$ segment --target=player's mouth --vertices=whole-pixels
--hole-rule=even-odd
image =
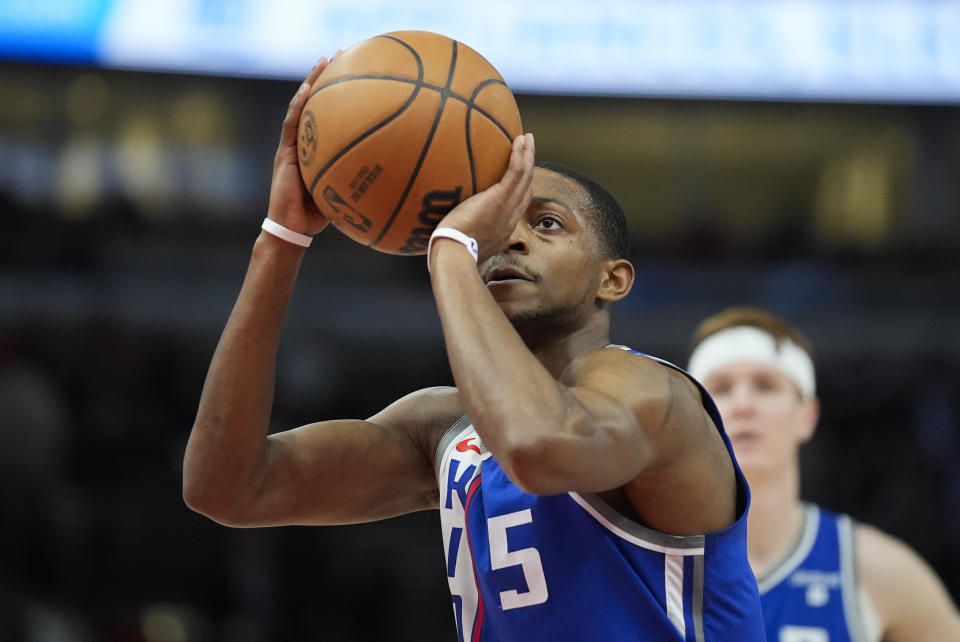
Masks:
[[[522,270],[512,265],[498,265],[488,271],[484,276],[484,281],[487,286],[516,284],[535,281],[533,277]]]
[[[758,443],[761,439],[759,432],[749,431],[738,431],[736,432],[730,432],[729,434],[731,441],[734,445],[752,445]]]

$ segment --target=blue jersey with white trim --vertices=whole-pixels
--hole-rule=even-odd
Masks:
[[[772,642],[861,642],[880,639],[878,633],[863,612],[869,605],[859,591],[856,580],[854,544],[852,520],[848,516],[834,513],[813,505],[805,505],[803,530],[795,546],[783,561],[758,581],[768,639]]]
[[[750,493],[711,399],[704,393],[705,406],[720,431],[737,473],[737,521],[723,531],[695,536],[676,536],[658,532],[627,519],[594,494],[575,493],[541,496],[526,493],[512,483],[465,416],[439,442],[437,457],[443,535],[458,641],[557,640],[670,641],[736,640],[743,642],[765,639],[757,586],[746,556],[746,516]]]

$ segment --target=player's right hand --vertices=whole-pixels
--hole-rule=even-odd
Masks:
[[[458,229],[477,241],[479,254],[478,263],[482,264],[489,257],[499,252],[509,244],[511,235],[527,209],[532,195],[531,187],[535,163],[535,145],[533,135],[528,133],[514,138],[507,167],[501,180],[490,187],[473,195],[458,205],[441,220],[438,226]]]
[[[312,236],[320,232],[328,223],[327,219],[320,213],[304,184],[299,170],[297,140],[300,117],[309,96],[311,87],[329,62],[326,58],[321,58],[301,85],[291,100],[282,126],[280,140],[275,157],[269,202],[268,217],[283,226],[300,233]]]

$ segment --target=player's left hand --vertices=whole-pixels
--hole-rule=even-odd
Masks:
[[[298,161],[297,137],[301,114],[309,97],[311,88],[328,63],[327,58],[321,58],[313,68],[291,100],[282,126],[279,144],[275,155],[268,211],[268,217],[278,223],[297,232],[312,236],[320,232],[327,226],[328,222],[319,211],[301,178]]]
[[[533,135],[529,133],[514,138],[507,169],[499,182],[465,200],[448,213],[439,223],[439,227],[452,227],[474,238],[478,242],[479,264],[504,249],[514,231],[518,222],[527,210],[531,197],[531,187],[534,169],[535,147]]]

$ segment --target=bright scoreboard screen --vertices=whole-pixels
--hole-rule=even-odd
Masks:
[[[379,0],[0,0],[0,59],[78,64],[114,68],[299,79],[317,58],[381,32],[411,29],[435,31],[461,40],[491,60],[516,92],[671,97],[960,103],[960,2],[953,0],[636,0]]]

